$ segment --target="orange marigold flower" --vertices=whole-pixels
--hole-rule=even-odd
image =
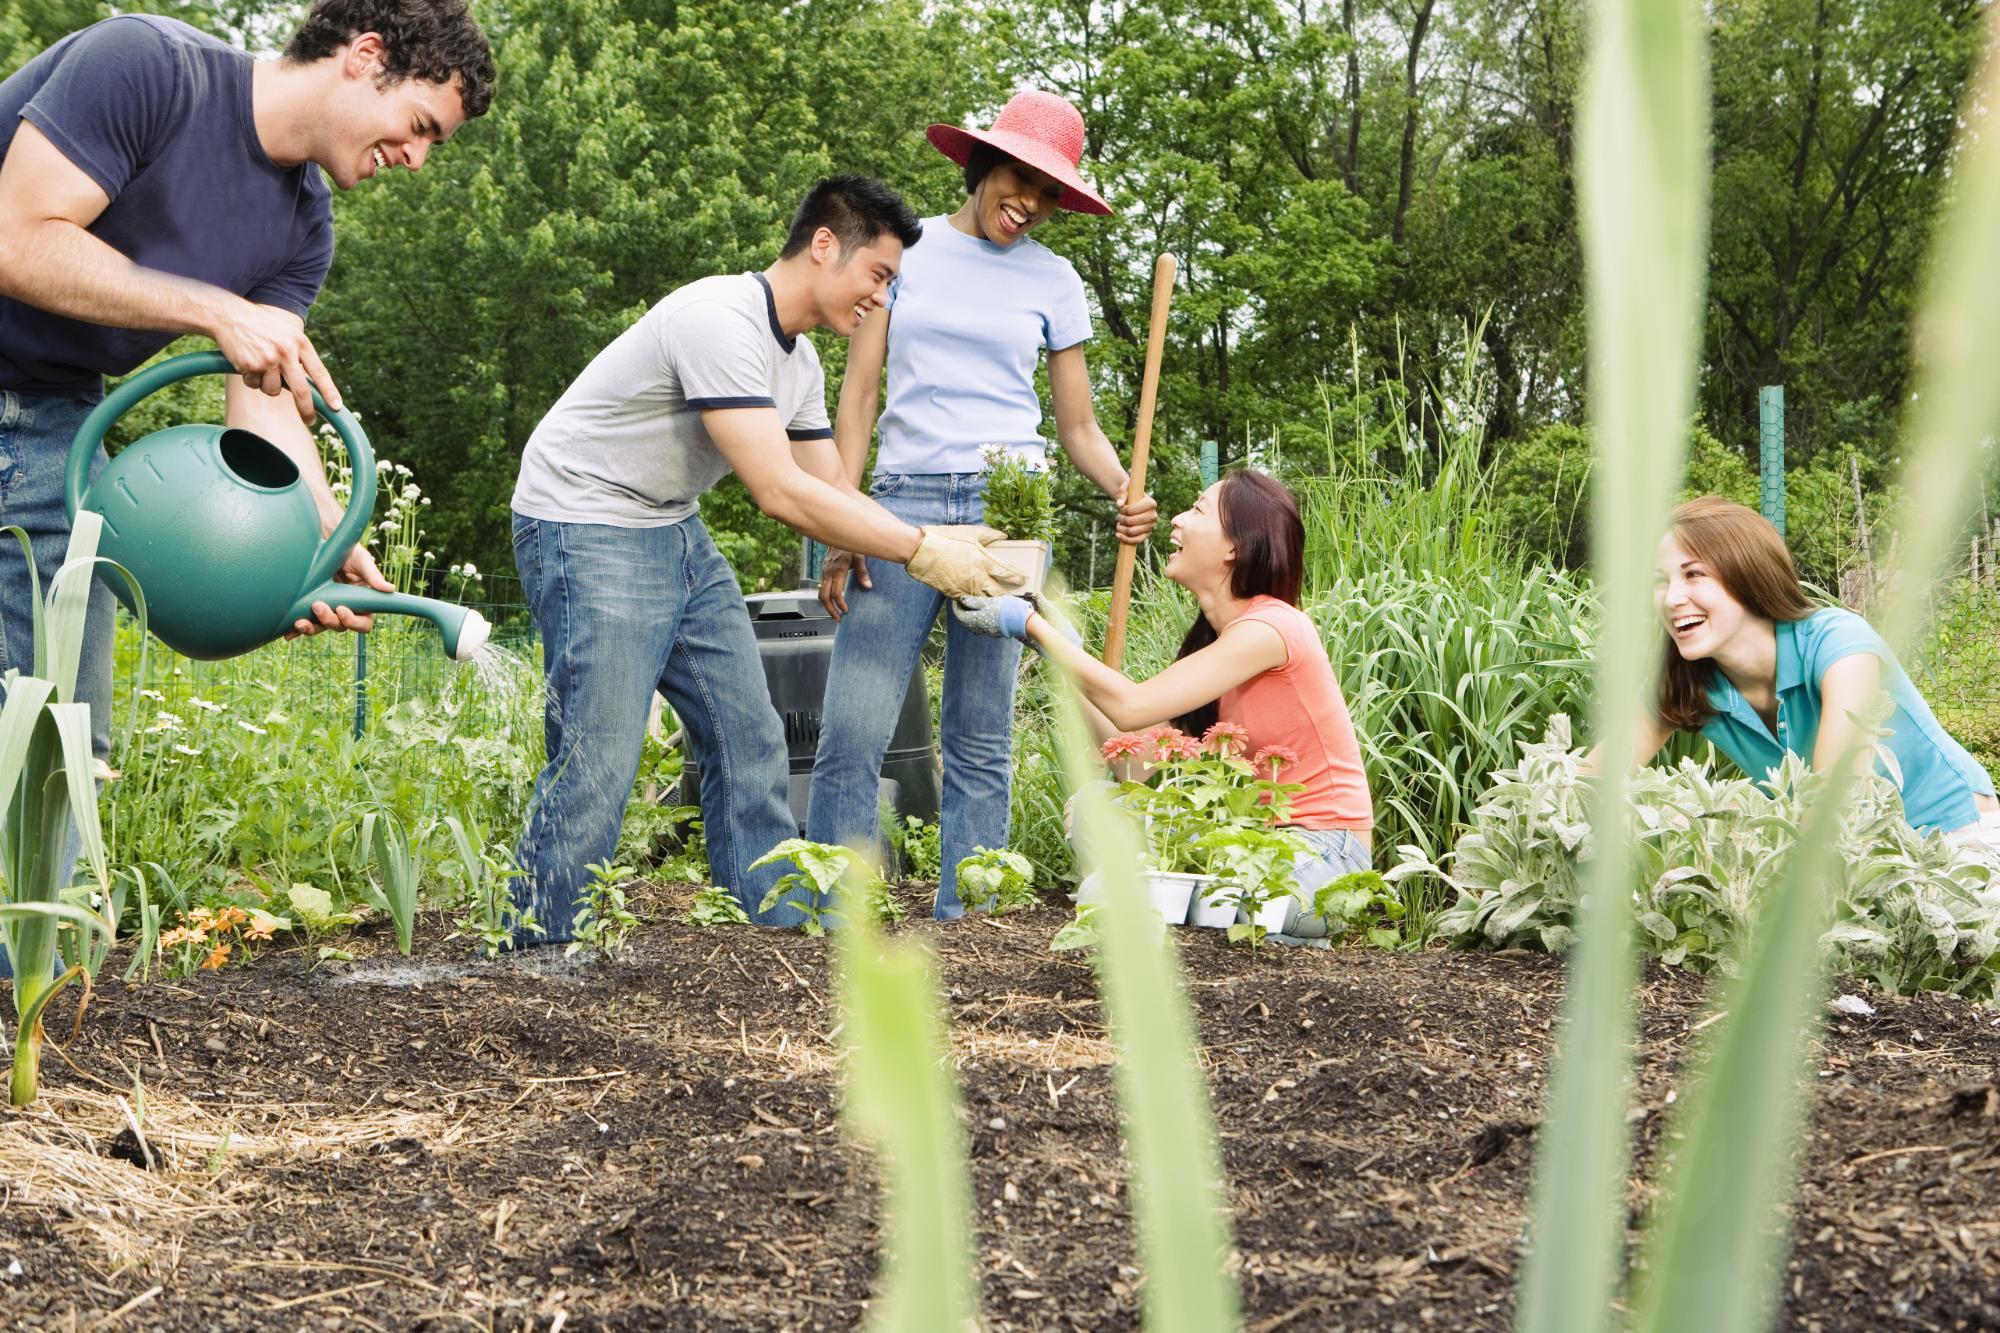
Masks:
[[[216,915],[217,926],[225,930],[242,926],[250,921],[250,916],[243,908],[232,905],[224,908]]]
[[[254,941],[270,941],[273,937],[273,923],[266,920],[253,922],[242,931],[243,939]]]
[[[201,970],[218,970],[227,962],[232,950],[232,944],[224,943],[217,946],[200,964]]]
[[[1202,737],[1202,744],[1214,753],[1225,755],[1247,753],[1249,746],[1249,735],[1246,727],[1236,723],[1218,722],[1207,728]]]
[[[205,942],[207,938],[205,933],[178,926],[163,933],[158,937],[157,948],[162,952],[188,944]]]

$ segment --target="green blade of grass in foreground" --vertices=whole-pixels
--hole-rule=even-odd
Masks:
[[[1582,1333],[1607,1326],[1623,1254],[1627,1085],[1634,981],[1625,781],[1660,639],[1650,591],[1655,542],[1681,475],[1686,420],[1691,412],[1706,242],[1707,90],[1701,13],[1689,0],[1601,0],[1595,9],[1590,54],[1579,98],[1579,197],[1588,282],[1588,389],[1594,439],[1593,556],[1605,610],[1593,713],[1607,776],[1594,794],[1595,849],[1569,967],[1561,1036],[1535,1159],[1530,1248],[1524,1263],[1518,1323],[1525,1330]]]
[[[1099,920],[1098,980],[1107,1020],[1119,1057],[1114,1073],[1128,1150],[1140,1265],[1144,1275],[1142,1324],[1151,1333],[1216,1333],[1241,1326],[1236,1286],[1225,1265],[1232,1243],[1220,1185],[1221,1174],[1212,1117],[1197,1056],[1193,1024],[1172,944],[1161,940],[1161,925],[1145,900],[1136,869],[1142,860],[1129,824],[1111,808],[1077,706],[1065,691],[1058,702],[1061,752],[1076,799],[1079,840],[1105,888]]]
[[[946,1333],[975,1327],[978,1304],[966,1148],[960,1120],[958,1089],[946,1065],[949,1049],[934,966],[925,951],[908,944],[885,943],[871,912],[854,913],[834,935],[843,1040],[848,1056],[844,1112],[852,1133],[876,1145],[888,1172],[884,1201],[882,1278],[866,1327],[878,1333]]]
[[[1781,1207],[1794,1190],[1794,1147],[1807,1103],[1807,1052],[1821,1012],[1818,940],[1825,910],[1820,887],[1832,862],[1832,835],[1849,783],[1829,783],[1760,927],[1753,957],[1719,1002],[1730,1014],[1717,1028],[1704,1069],[1708,1080],[1692,1092],[1683,1115],[1684,1144],[1674,1159],[1673,1189],[1650,1242],[1638,1327],[1722,1333],[1767,1328],[1775,1305],[1786,1243]],[[1920,626],[1926,599],[1916,594],[1936,575],[1975,495],[1985,441],[2000,423],[2000,381],[1990,371],[1991,350],[2000,344],[2000,255],[1991,242],[2000,224],[2000,140],[1990,132],[1963,135],[1917,326],[1918,387],[1906,426],[1908,507],[1901,527],[1899,590],[1880,629],[1898,655],[1906,652]],[[1988,12],[1986,52],[1966,97],[1962,126],[1980,127],[2000,93],[2000,16]]]

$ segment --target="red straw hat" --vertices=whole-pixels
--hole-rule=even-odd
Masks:
[[[926,132],[929,142],[954,162],[964,166],[975,142],[985,143],[1045,173],[1065,187],[1058,206],[1076,212],[1109,216],[1113,210],[1084,183],[1078,171],[1084,145],[1085,127],[1081,114],[1062,97],[1045,91],[1027,90],[1014,95],[999,113],[990,130],[967,129],[940,123],[930,125]]]

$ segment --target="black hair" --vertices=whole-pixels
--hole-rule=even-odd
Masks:
[[[467,119],[480,116],[490,107],[497,74],[490,46],[465,0],[315,0],[284,52],[284,59],[298,65],[324,59],[360,35],[373,32],[382,38],[385,50],[382,87],[413,78],[436,84],[456,83]]]
[[[1241,601],[1265,594],[1296,607],[1301,599],[1304,564],[1304,529],[1296,498],[1280,483],[1261,471],[1246,468],[1226,474],[1217,493],[1220,528],[1235,549],[1230,575],[1230,594]],[[1219,699],[1212,699],[1173,720],[1173,725],[1188,735],[1200,737],[1219,720]],[[1176,661],[1214,643],[1220,635],[1206,617],[1198,612],[1176,655]]]
[[[829,229],[845,254],[866,246],[885,234],[894,234],[906,248],[917,244],[922,231],[916,214],[896,191],[872,177],[844,172],[822,180],[808,192],[794,216],[780,258],[790,258],[806,249],[820,228]]]
[[[969,152],[963,168],[963,178],[967,195],[975,193],[985,178],[995,169],[1004,163],[1015,160],[1002,150],[983,142],[975,142]]]

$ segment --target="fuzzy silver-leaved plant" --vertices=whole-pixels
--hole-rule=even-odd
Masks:
[[[1635,842],[1634,911],[1644,945],[1667,962],[1700,971],[1734,971],[1739,939],[1754,923],[1759,903],[1776,881],[1822,779],[1793,757],[1766,784],[1716,775],[1695,759],[1634,775],[1629,808]],[[1833,923],[1821,939],[1829,967],[1838,972],[1868,978],[1891,991],[1946,990],[1991,999],[2000,959],[2000,866],[1907,824],[1896,787],[1888,778],[1872,773],[1859,783],[1839,833],[1836,880],[1825,887],[1833,899]],[[1583,751],[1572,748],[1568,718],[1555,717],[1542,743],[1525,746],[1517,767],[1498,771],[1454,851],[1436,865],[1416,847],[1400,847],[1401,862],[1385,878],[1433,875],[1454,888],[1457,901],[1437,918],[1438,932],[1459,946],[1564,948],[1569,941],[1592,843]]]

